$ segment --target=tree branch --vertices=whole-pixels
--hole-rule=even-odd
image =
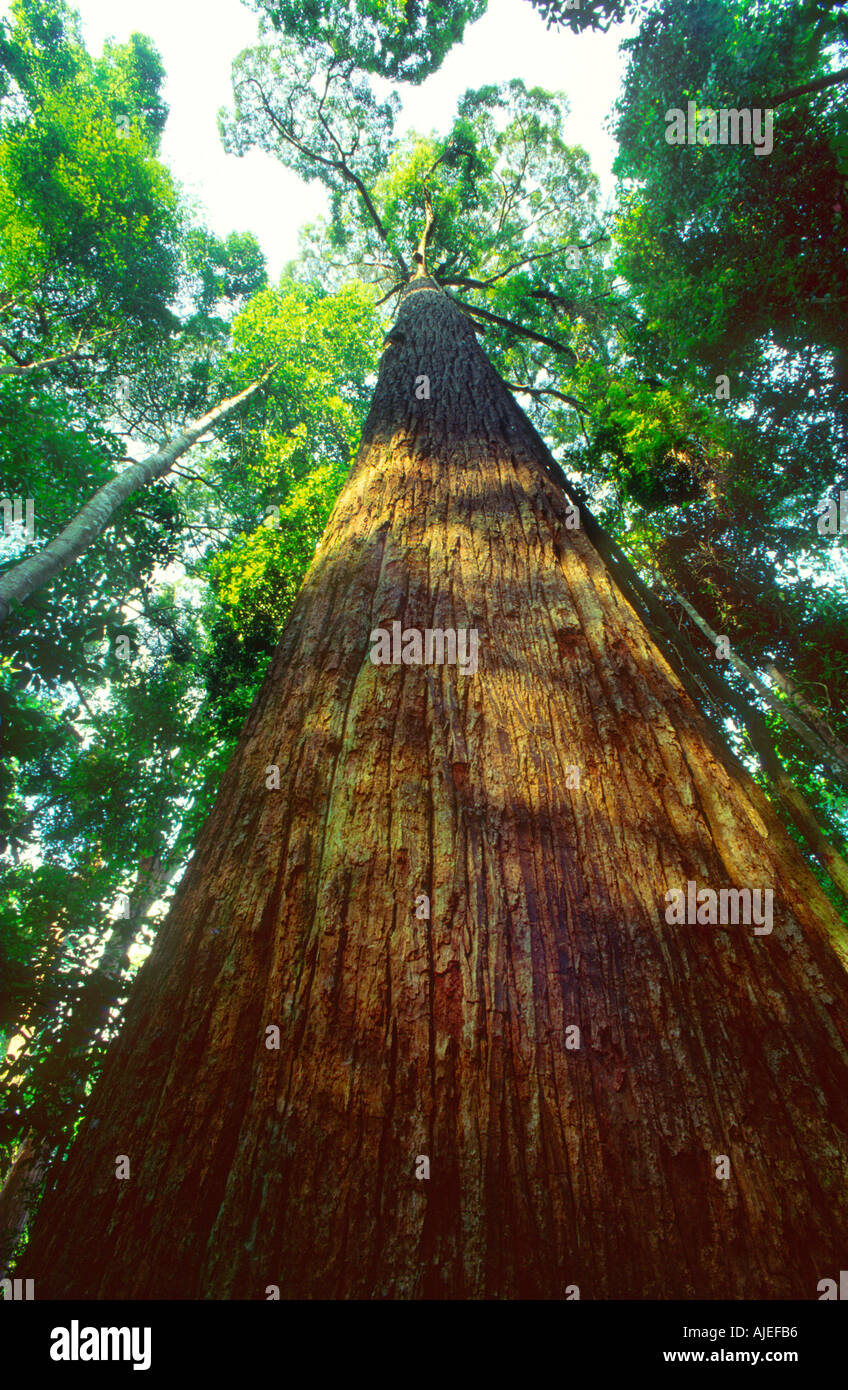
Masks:
[[[787,89],[776,97],[771,99],[770,106],[774,108],[794,98],[823,90],[831,86],[839,85],[848,81],[848,68],[843,68],[836,72],[795,87]]]
[[[254,77],[248,77],[240,85],[253,84],[257,89],[266,114],[283,139],[305,157],[336,171],[355,187],[381,239],[395,257],[405,277],[409,277],[409,269],[403,257],[391,250],[386,229],[361,178],[350,168],[336,138],[330,130],[323,116],[319,113],[320,122],[339,151],[339,159],[335,160],[319,153],[305,145],[294,134],[277,116],[270,104],[261,83]]]
[[[43,368],[49,368],[63,363],[80,360],[93,360],[84,358],[84,352],[97,338],[81,345],[81,332],[77,337],[74,348],[62,354],[28,363],[21,361],[6,343],[1,344],[8,355],[13,358],[15,365],[4,364],[0,365],[0,376],[7,375],[25,375]],[[96,335],[100,337],[111,336],[118,330],[110,330],[107,334]]]
[[[533,254],[513,262],[503,270],[483,280],[468,277],[456,276],[450,276],[441,281],[442,284],[455,284],[464,288],[472,288],[485,289],[522,266],[556,255],[571,248],[579,250],[589,249],[602,242],[610,240],[609,236],[603,236],[586,243],[570,242],[543,252]]]
[[[215,407],[156,453],[126,469],[98,490],[86,503],[63,531],[33,556],[11,567],[0,579],[0,623],[8,617],[12,603],[21,604],[36,590],[42,587],[83,553],[90,543],[105,530],[122,503],[135,492],[168,473],[174,463],[199,440],[260,388],[276,368],[275,365],[243,391]]]
[[[515,383],[506,381],[504,383],[511,391],[527,394],[539,398],[550,395],[556,397],[570,405],[578,411],[588,411],[588,407],[573,396],[563,393],[557,389],[544,387],[533,387],[528,384]]]
[[[576,363],[577,359],[576,353],[568,345],[526,328],[490,311],[478,308],[451,296],[458,305],[469,315],[476,316],[493,323],[530,340],[535,341],[558,352],[570,356]]]

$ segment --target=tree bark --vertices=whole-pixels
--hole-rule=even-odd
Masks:
[[[168,918],[141,973],[78,1138],[41,1210],[20,1268],[40,1297],[264,1299],[273,1285],[283,1298],[562,1298],[576,1284],[582,1298],[817,1298],[817,1282],[844,1266],[848,1187],[848,981],[842,924],[762,793],[727,752],[620,592],[547,471],[544,446],[481,352],[471,323],[431,279],[410,284],[385,354],[359,456],[327,528]],[[775,928],[668,924],[665,892],[694,880],[700,887],[773,889]],[[404,628],[477,629],[480,666],[475,676],[450,665],[373,665],[371,633],[398,620]],[[130,1156],[131,1178],[115,1179],[116,1155]],[[430,378],[429,400],[414,394],[422,374]]]
[[[786,772],[777,754],[770,731],[759,709],[730,686],[715,665],[710,667],[693,647],[684,632],[675,625],[655,594],[646,586],[625,554],[600,528],[581,496],[580,501],[583,524],[590,539],[605,562],[621,592],[641,617],[649,632],[656,637],[666,658],[694,703],[712,719],[722,722],[729,716],[738,720],[747,733],[752,748],[788,815],[848,906],[848,863],[830,842],[810,804]],[[717,636],[699,616],[697,625],[714,646]],[[548,457],[549,472],[561,473],[554,460]],[[825,729],[815,726],[821,737],[825,738]],[[679,596],[665,584],[665,588],[679,601]],[[567,481],[563,474],[559,480],[567,488]],[[810,707],[804,706],[808,719]]]
[[[222,402],[157,452],[125,469],[96,492],[63,531],[34,555],[11,567],[0,579],[0,623],[8,617],[12,603],[22,603],[36,590],[42,587],[82,554],[91,542],[107,528],[121,504],[136,491],[168,473],[174,463],[206,433],[224,420],[240,404],[252,396],[268,377],[268,373],[239,394]]]

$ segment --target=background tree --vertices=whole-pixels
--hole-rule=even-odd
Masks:
[[[848,633],[841,537],[821,534],[823,507],[844,483],[845,406],[843,308],[848,298],[840,221],[846,171],[844,101],[845,5],[829,4],[741,6],[724,0],[695,0],[683,7],[653,6],[635,38],[624,41],[631,58],[618,108],[621,190],[617,267],[633,290],[628,347],[644,381],[611,392],[594,445],[617,485],[619,510],[631,553],[677,592],[784,698],[790,687],[818,710],[832,740],[844,742],[846,735]],[[774,149],[768,157],[755,158],[749,148],[713,145],[669,146],[664,138],[666,112],[694,101],[697,108],[774,107]],[[782,756],[844,852],[846,791],[820,758],[811,760],[791,728],[772,712],[768,717]],[[669,401],[669,393],[690,403],[659,451],[643,425],[653,412],[646,400]]]

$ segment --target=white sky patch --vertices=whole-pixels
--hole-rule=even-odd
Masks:
[[[149,35],[160,53],[167,73],[164,96],[170,108],[161,155],[185,190],[201,204],[213,232],[252,231],[267,255],[272,281],[277,279],[285,262],[297,256],[297,230],[325,210],[325,193],[318,183],[305,184],[270,155],[255,150],[243,157],[225,154],[217,130],[218,109],[231,103],[231,65],[236,56],[257,39],[258,15],[238,0],[69,0],[82,17],[87,47],[97,55],[108,37],[124,43],[133,31]],[[527,0],[490,0],[488,12],[466,31],[465,43],[452,50],[439,71],[418,88],[400,87],[405,104],[397,129],[446,130],[458,98],[466,89],[521,76],[527,84],[566,92],[571,107],[564,138],[587,149],[606,196],[612,192],[611,165],[616,149],[604,125],[620,85],[622,62],[617,43],[632,30],[620,25],[605,35],[548,29]],[[8,0],[0,0],[0,15],[9,14]]]

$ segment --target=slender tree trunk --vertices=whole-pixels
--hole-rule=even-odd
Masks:
[[[78,1139],[41,1211],[21,1269],[41,1297],[265,1299],[269,1285],[289,1297],[563,1297],[573,1285],[583,1298],[817,1297],[817,1282],[844,1266],[848,1196],[848,986],[839,920],[761,792],[724,750],[618,589],[546,470],[544,447],[480,351],[470,321],[426,277],[409,286],[389,343],[357,462],[336,507],[168,919],[140,976]],[[668,923],[666,892],[690,883],[774,891],[773,928]],[[374,665],[371,633],[398,620],[404,629],[477,629],[480,647],[476,675],[449,664]],[[117,1155],[130,1156],[130,1179],[115,1179]]]
[[[11,567],[0,579],[0,623],[7,619],[13,603],[22,603],[35,591],[42,587],[82,554],[85,550],[109,525],[118,509],[132,494],[167,474],[171,468],[202,436],[222,422],[243,402],[250,398],[268,378],[270,371],[239,394],[220,403],[157,452],[125,469],[101,488],[88,500],[69,524],[52,540],[34,555]]]
[[[727,659],[753,687],[767,705],[781,716],[799,736],[813,754],[823,763],[829,774],[840,781],[848,792],[848,767],[838,746],[834,746],[833,739],[826,740],[813,723],[800,715],[796,700],[789,703],[778,698],[743,659],[731,648]],[[719,637],[688,600],[666,583],[668,591],[706,637],[715,647]]]
[[[50,1058],[50,1083],[56,1097],[76,1082],[81,1086],[90,1068],[89,1055],[94,1044],[107,1026],[113,1009],[117,1006],[129,964],[129,953],[150,911],[180,869],[180,863],[167,872],[158,859],[149,858],[140,865],[138,880],[131,896],[129,917],[118,919],[111,928],[98,963],[85,982],[57,1046]],[[55,1120],[53,1130],[31,1129],[26,1133],[0,1191],[0,1278],[7,1273],[7,1264],[27,1226],[31,1212],[41,1194],[44,1177],[61,1136],[61,1121]],[[17,1060],[8,1068],[9,1076],[19,1075],[25,1063]]]
[[[794,680],[772,663],[767,668],[767,674],[772,681],[801,712],[822,740],[830,749],[834,756],[838,758],[844,767],[848,770],[848,748],[837,738],[823,713],[804,698]]]
[[[7,1264],[25,1230],[29,1214],[40,1193],[53,1151],[50,1142],[31,1129],[25,1135],[16,1152],[14,1160],[0,1191],[0,1279],[7,1274]]]

